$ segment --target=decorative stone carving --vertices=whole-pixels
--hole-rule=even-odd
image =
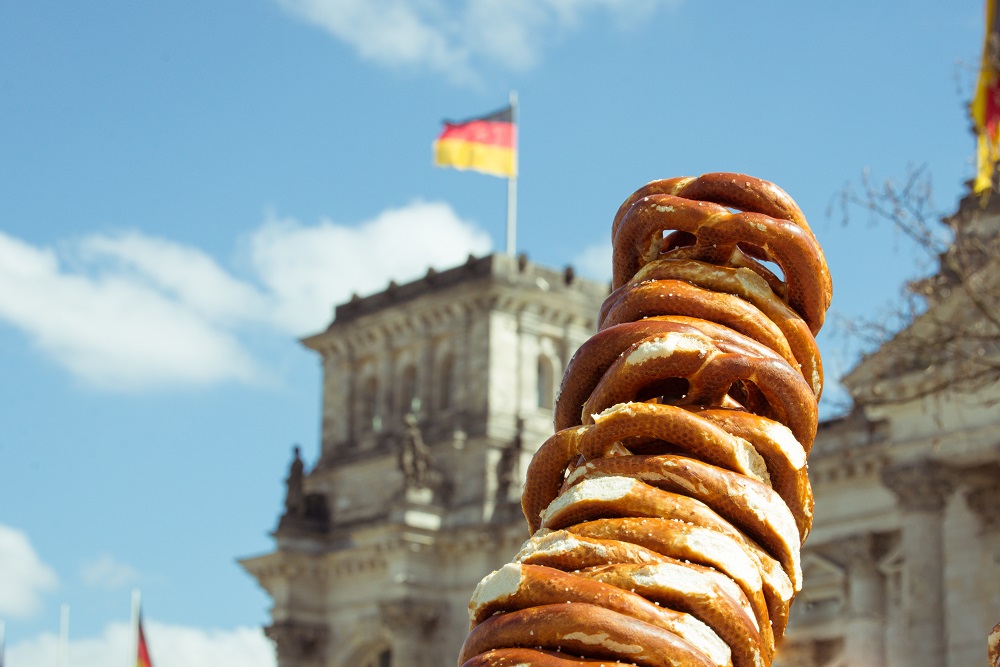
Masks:
[[[444,604],[434,601],[410,598],[379,602],[379,610],[383,624],[392,632],[418,636],[425,638],[434,632],[440,619],[444,613]]]
[[[406,497],[412,497],[425,493],[438,504],[446,506],[450,503],[454,490],[454,484],[445,472],[433,464],[430,447],[424,441],[417,417],[412,411],[404,416],[405,430],[398,452],[398,466],[404,477],[405,486],[402,493]]]
[[[920,512],[939,512],[944,509],[948,497],[954,489],[954,479],[949,470],[941,463],[925,460],[918,462],[896,465],[882,471],[882,481],[896,496],[901,508],[905,511]]]
[[[321,493],[305,493],[304,488],[305,472],[300,447],[296,445],[293,449],[294,457],[289,469],[286,486],[285,511],[279,521],[278,531],[286,534],[291,531],[323,532],[328,529],[330,519],[326,496]]]
[[[500,457],[497,461],[495,470],[497,483],[496,503],[501,504],[507,502],[513,483],[517,477],[518,467],[522,446],[524,419],[517,418],[517,431],[513,440],[502,449]]]
[[[404,476],[405,481],[408,488],[429,488],[431,480],[431,458],[429,449],[423,440],[416,415],[409,413],[404,416],[406,428],[399,452],[398,459],[399,467]]]
[[[285,516],[302,516],[305,512],[305,504],[303,487],[304,473],[304,464],[300,454],[300,447],[296,445],[293,449],[294,457],[290,467],[288,476],[286,480]]]
[[[976,514],[982,533],[990,533],[1000,531],[1000,466],[992,465],[979,468],[963,476],[967,484],[965,495],[967,506]]]
[[[848,536],[838,540],[830,545],[830,547],[824,550],[832,559],[848,568],[870,564],[874,567],[875,561],[874,553],[875,537],[872,533],[865,533]]]
[[[329,640],[329,630],[325,625],[298,621],[279,621],[265,628],[265,634],[276,643],[279,665],[321,664],[326,651],[326,646]]]

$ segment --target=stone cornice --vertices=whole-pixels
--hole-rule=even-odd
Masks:
[[[969,508],[977,517],[981,532],[986,533],[994,533],[1000,531],[1000,465],[992,464],[961,472],[960,477],[966,487],[965,494],[966,502]]]
[[[400,554],[412,555],[414,544],[403,532],[397,532],[387,539],[368,545],[345,548],[337,548],[331,545],[319,553],[305,554],[280,549],[270,554],[239,561],[266,589],[272,580],[306,579],[324,585],[334,580],[378,572],[387,572],[391,561]],[[529,536],[521,518],[516,521],[501,525],[487,525],[442,531],[434,535],[433,542],[419,546],[421,550],[426,550],[432,559],[441,561],[451,558],[461,558],[473,553],[489,550],[515,550]]]
[[[843,450],[831,453],[815,458],[810,457],[809,472],[810,479],[814,485],[818,486],[831,483],[846,482],[874,477],[879,475],[886,462],[886,456],[881,446],[873,446],[867,450]]]
[[[320,584],[325,584],[329,577],[329,573],[323,562],[322,554],[306,554],[285,550],[279,550],[266,555],[239,561],[242,566],[256,578],[266,588],[271,580],[285,580],[289,579],[308,580]]]
[[[832,560],[850,569],[860,566],[868,566],[875,567],[877,560],[877,543],[876,536],[871,533],[857,533],[859,534],[848,535],[825,544],[820,547],[820,551]]]
[[[515,286],[527,303],[543,304],[562,319],[572,303],[583,305],[599,302],[608,292],[606,284],[580,278],[570,271],[557,271],[528,262],[519,262],[500,253],[477,259],[471,256],[465,264],[442,272],[430,270],[423,278],[401,285],[391,283],[386,290],[363,298],[356,296],[346,303],[336,306],[336,320],[324,332],[300,339],[304,346],[325,353],[344,353],[344,344],[353,339],[354,344],[362,344],[367,337],[355,338],[348,330],[354,322],[372,317],[371,322],[387,318],[393,322],[383,333],[399,333],[409,328],[429,325],[437,318],[452,319],[456,314],[455,303],[431,298],[421,305],[421,313],[405,307],[420,298],[450,293],[456,288],[473,288],[472,298],[463,298],[464,309],[489,308],[513,305],[515,311],[524,306],[503,303],[511,293],[503,287]],[[481,292],[485,289],[495,293],[483,299]],[[336,330],[339,336],[329,336]]]
[[[943,510],[948,498],[955,488],[954,476],[944,464],[928,460],[917,461],[917,462],[897,464],[882,471],[882,481],[896,496],[901,509],[905,512],[939,512]]]

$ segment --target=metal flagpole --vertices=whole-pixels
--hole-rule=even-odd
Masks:
[[[140,615],[140,593],[139,589],[133,589],[132,594],[130,623],[129,644],[128,661],[125,667],[136,667],[137,663],[138,649],[138,642]]]
[[[516,252],[516,216],[518,153],[517,140],[513,148],[513,162],[514,174],[508,178],[507,203],[506,251],[509,256],[514,256]],[[509,93],[509,100],[511,111],[511,121],[516,138],[518,131],[517,125],[518,121],[518,98],[516,90]]]
[[[0,667],[3,667],[4,663],[5,635],[5,622],[0,618]]]
[[[61,605],[60,612],[59,635],[57,662],[58,667],[68,667],[68,636],[69,614],[69,605],[65,603]]]

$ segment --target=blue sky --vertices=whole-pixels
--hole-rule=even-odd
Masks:
[[[270,550],[292,444],[301,443],[310,462],[317,454],[320,390],[319,361],[296,341],[328,324],[334,303],[421,274],[503,246],[505,184],[499,178],[432,168],[430,147],[443,119],[478,115],[502,106],[513,88],[520,96],[519,248],[541,263],[608,275],[610,217],[629,192],[653,178],[738,170],[774,181],[796,198],[826,249],[836,294],[821,342],[830,380],[849,369],[859,349],[836,325],[847,318],[876,317],[921,268],[912,249],[886,226],[869,226],[860,212],[846,229],[826,210],[841,188],[868,168],[876,179],[904,176],[911,166],[926,165],[934,177],[936,206],[951,210],[972,173],[973,146],[966,113],[982,42],[982,0],[717,3],[677,0],[250,0],[57,3],[52,0],[11,0],[0,4],[0,619],[6,620],[8,665],[26,667],[53,660],[60,603],[70,603],[73,667],[123,660],[130,588],[141,587],[156,665],[274,664],[256,628],[266,621],[268,600],[234,560]]]

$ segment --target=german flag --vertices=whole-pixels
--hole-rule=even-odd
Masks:
[[[136,667],[152,667],[152,663],[150,657],[148,647],[146,641],[142,624],[142,619],[140,614],[138,629],[137,653],[136,660]]]
[[[489,115],[458,122],[445,121],[443,130],[434,144],[434,162],[436,166],[476,171],[501,177],[512,178],[516,177],[516,128],[512,106],[508,106]]]
[[[1000,156],[1000,28],[997,24],[996,0],[986,0],[986,33],[979,76],[975,96],[971,104],[971,112],[977,136],[977,173],[973,188],[976,193],[983,193],[993,187],[993,176],[996,164]]]

